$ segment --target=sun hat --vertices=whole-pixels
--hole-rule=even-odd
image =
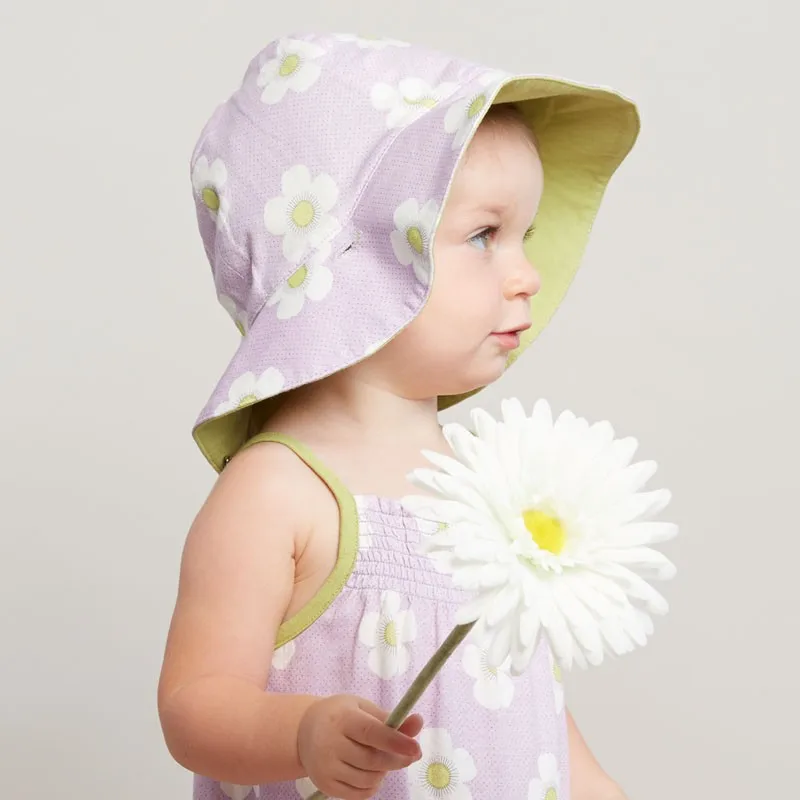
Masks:
[[[533,325],[509,357],[509,365],[539,335],[563,298],[579,266],[591,228],[609,180],[632,147],[640,130],[636,105],[613,90],[549,77],[508,73],[405,42],[343,34],[302,33],[271,42],[250,61],[239,88],[213,111],[192,153],[190,167],[198,224],[219,300],[244,336],[195,423],[192,435],[208,461],[218,472],[246,441],[255,421],[264,421],[280,394],[330,375],[368,357],[406,327],[424,307],[435,271],[431,256],[433,240],[455,171],[480,121],[493,104],[514,103],[536,135],[545,178],[535,235],[526,247],[543,283],[531,302]],[[461,401],[465,395],[440,397],[440,409]]]

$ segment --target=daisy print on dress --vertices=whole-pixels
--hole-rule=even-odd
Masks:
[[[467,675],[474,679],[473,690],[473,696],[480,705],[491,710],[496,710],[510,707],[514,694],[514,683],[509,673],[508,666],[510,659],[500,667],[492,667],[488,661],[486,651],[469,642],[465,646],[462,659],[462,666]]]
[[[363,500],[357,496],[356,501],[359,511],[358,540],[359,550],[367,549],[372,547],[374,539],[373,526],[365,516],[363,509]]]
[[[538,767],[539,777],[531,780],[529,787],[528,800],[561,800],[560,789],[560,777],[557,760],[553,754],[545,753],[538,757]]]
[[[396,257],[403,266],[412,265],[418,280],[424,285],[428,285],[430,277],[430,241],[437,220],[439,209],[437,203],[431,199],[421,207],[418,200],[411,198],[402,203],[394,212],[394,222],[396,229],[390,233],[391,243]]]
[[[404,127],[451,95],[459,86],[455,83],[443,83],[433,87],[420,78],[409,77],[402,79],[396,87],[385,83],[379,83],[373,86],[371,93],[372,104],[377,110],[386,112],[386,126],[390,129]]]
[[[319,249],[315,251],[278,288],[270,298],[267,305],[271,307],[277,304],[277,318],[282,320],[297,316],[304,307],[306,299],[316,302],[327,296],[331,289],[333,282],[333,274],[326,264],[331,252],[330,244],[325,244]]]
[[[407,769],[411,800],[472,800],[472,796],[468,783],[475,778],[477,771],[472,757],[464,748],[454,748],[449,731],[442,728],[425,728],[419,735],[418,740],[423,756]]]
[[[314,783],[308,777],[304,777],[295,781],[295,788],[299,796],[304,800],[308,800],[318,790]]]
[[[548,646],[548,658],[551,670],[553,681],[553,688],[556,714],[560,715],[563,713],[565,705],[565,689],[563,681],[563,673],[560,666],[553,656],[552,650]]]
[[[451,147],[455,150],[463,146],[469,134],[476,124],[481,112],[489,101],[489,92],[487,88],[482,89],[456,102],[448,109],[444,122],[445,131],[450,134],[455,134]],[[490,71],[481,76],[478,80],[480,87],[488,87],[500,82],[509,75],[501,71]]]
[[[247,800],[247,798],[260,797],[259,787],[250,785],[240,785],[222,782],[220,786],[223,795],[231,800]]]
[[[240,408],[249,406],[259,401],[278,394],[282,391],[285,384],[285,378],[279,370],[269,367],[257,379],[253,372],[247,372],[235,379],[229,388],[228,400],[217,406],[215,413],[218,416]]]
[[[283,671],[288,668],[296,652],[296,641],[290,640],[280,647],[274,650],[271,662],[272,668]]]
[[[316,62],[326,51],[318,45],[294,39],[283,39],[278,42],[276,55],[261,67],[256,83],[262,89],[261,100],[264,104],[272,105],[280,102],[288,91],[305,92],[318,81],[321,73],[321,66]]]
[[[322,173],[313,178],[308,168],[303,165],[296,165],[284,172],[282,178],[282,195],[267,201],[264,210],[264,223],[267,230],[274,235],[283,237],[283,256],[293,264],[299,264],[310,250],[321,246],[341,230],[338,221],[329,213],[338,200],[339,191],[337,185],[329,175]]]
[[[228,176],[227,169],[223,161],[218,158],[210,163],[206,155],[202,155],[197,158],[192,173],[192,185],[196,195],[209,214],[219,224],[225,220],[229,206],[227,199],[222,195]]]
[[[226,295],[219,295],[219,302],[231,317],[240,333],[245,336],[247,329],[247,324],[248,320],[246,312],[238,308],[236,302],[230,297]]]
[[[416,639],[416,622],[413,609],[401,610],[402,601],[399,594],[390,590],[381,593],[380,611],[365,613],[359,627],[359,641],[369,648],[368,663],[369,669],[383,679],[390,679],[407,671],[410,663],[410,653],[407,645]]]
[[[354,34],[345,34],[336,35],[337,39],[343,42],[356,43],[360,49],[373,49],[377,50],[384,49],[388,47],[408,47],[410,43],[394,39],[362,37]]]

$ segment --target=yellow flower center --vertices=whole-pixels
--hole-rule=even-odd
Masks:
[[[279,68],[279,73],[281,77],[287,77],[296,71],[300,63],[300,57],[295,54],[290,54],[284,58]]]
[[[470,119],[477,115],[486,103],[486,97],[483,93],[474,99],[469,106],[467,111],[467,115]]]
[[[386,625],[384,629],[384,642],[391,647],[396,647],[397,643],[397,635],[396,626],[394,620],[390,620]]]
[[[239,408],[243,408],[257,402],[258,398],[254,393],[250,393],[240,398],[239,404]]]
[[[404,101],[407,105],[414,106],[420,106],[429,109],[434,108],[437,104],[437,99],[429,96],[425,96],[418,98],[403,97]]]
[[[424,238],[419,228],[415,226],[409,228],[407,231],[407,240],[414,251],[421,255],[424,250]]]
[[[563,683],[563,676],[561,668],[557,662],[553,662],[553,675],[555,680],[559,683]]]
[[[557,790],[553,787],[549,787],[544,796],[544,800],[558,800]]]
[[[202,197],[203,201],[208,208],[213,211],[218,211],[220,204],[220,199],[216,190],[212,187],[207,187],[202,190]]]
[[[429,785],[433,788],[439,790],[446,788],[451,783],[451,773],[447,766],[440,762],[433,762],[428,767],[426,771],[426,778]]]
[[[287,282],[290,288],[296,289],[302,285],[306,280],[308,273],[308,268],[304,265],[298,269],[289,277]]]
[[[541,549],[546,550],[556,555],[560,554],[563,549],[566,538],[564,528],[558,519],[538,510],[528,510],[523,513],[523,521],[533,540]]]
[[[245,334],[245,331],[243,323],[241,321],[237,320],[235,323],[236,327],[239,331],[242,336],[246,335]]]
[[[297,203],[292,212],[291,217],[293,221],[298,227],[303,228],[307,227],[314,220],[315,214],[315,209],[313,204],[308,200],[302,200]]]

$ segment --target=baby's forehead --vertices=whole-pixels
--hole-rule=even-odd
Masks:
[[[500,216],[508,213],[518,201],[519,195],[534,191],[541,182],[541,164],[534,148],[527,142],[512,139],[482,142],[476,137],[455,173],[448,204],[461,213],[473,213],[479,211],[490,211]]]

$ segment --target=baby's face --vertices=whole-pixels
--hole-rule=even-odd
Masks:
[[[490,384],[503,373],[509,353],[519,342],[518,332],[530,325],[530,297],[539,290],[539,276],[523,250],[540,202],[543,186],[542,165],[534,147],[523,132],[506,123],[501,127],[479,127],[455,179],[434,242],[434,283],[429,301],[416,320],[377,356],[392,361],[392,370],[402,381],[404,394],[422,398],[445,394],[458,394]]]

